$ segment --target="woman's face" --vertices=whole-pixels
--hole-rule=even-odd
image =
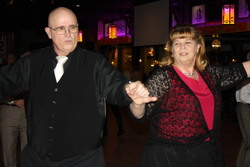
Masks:
[[[188,38],[179,38],[174,40],[172,46],[172,51],[174,62],[180,64],[192,63],[193,65],[195,62],[196,56],[199,50],[200,46],[197,42],[192,39]]]

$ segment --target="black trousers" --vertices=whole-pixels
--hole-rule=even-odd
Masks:
[[[48,158],[42,159],[28,146],[26,146],[23,150],[21,156],[21,167],[105,167],[105,163],[104,158],[103,151],[102,147],[100,147],[95,150],[79,155],[66,159],[56,162],[53,161]]]

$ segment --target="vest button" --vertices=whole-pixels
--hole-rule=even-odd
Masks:
[[[58,92],[58,88],[55,88],[54,91],[57,92]]]
[[[53,156],[53,154],[49,152],[46,154],[49,156]]]

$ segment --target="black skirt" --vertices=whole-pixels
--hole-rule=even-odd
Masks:
[[[143,151],[140,163],[139,164],[140,167],[225,167],[224,158],[221,150],[221,146],[216,142],[217,143],[208,142],[204,142],[200,144],[193,146],[187,146],[181,145],[175,146],[159,144],[160,145],[146,145]]]

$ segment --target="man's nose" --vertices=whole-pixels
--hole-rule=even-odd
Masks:
[[[65,28],[65,36],[69,36],[70,32],[71,33],[69,29],[70,28]]]

